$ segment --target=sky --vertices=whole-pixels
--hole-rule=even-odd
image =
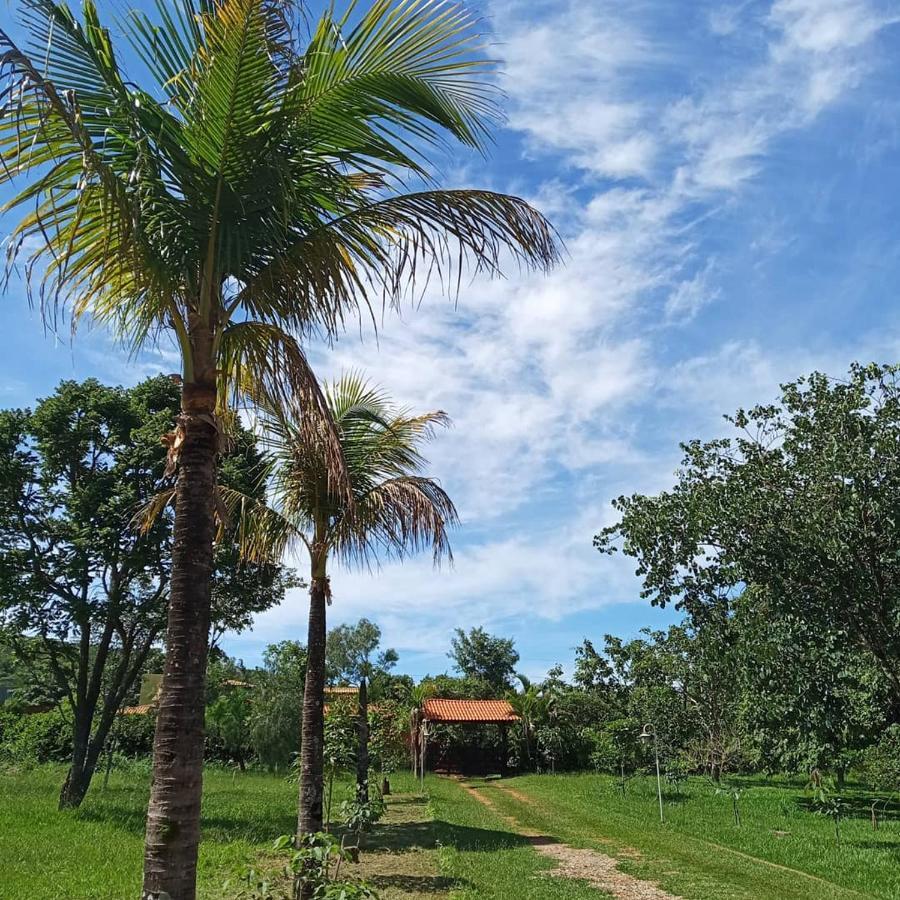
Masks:
[[[778,385],[816,369],[840,377],[853,361],[898,362],[900,344],[900,73],[900,0],[487,0],[481,7],[501,69],[507,119],[489,159],[462,153],[441,160],[441,184],[503,190],[526,197],[551,218],[566,242],[566,263],[548,276],[509,271],[505,280],[466,282],[456,302],[428,294],[419,306],[384,316],[377,333],[351,331],[334,346],[309,348],[323,379],[349,368],[362,370],[406,407],[447,411],[454,423],[427,448],[432,472],[456,501],[462,522],[452,537],[455,564],[435,570],[428,556],[365,571],[333,571],[330,624],[371,617],[400,656],[399,670],[417,675],[445,671],[452,629],[477,625],[515,640],[524,673],[538,677],[557,662],[570,671],[574,649],[586,636],[599,644],[606,632],[628,636],[678,620],[677,612],[655,610],[642,598],[632,559],[597,554],[591,538],[616,518],[609,501],[622,494],[664,491],[680,461],[679,441],[727,433],[722,414],[778,397]],[[103,331],[80,331],[72,342],[46,333],[38,312],[28,308],[21,284],[13,282],[0,304],[5,342],[0,364],[0,403],[27,407],[65,378],[95,377],[124,385],[179,366],[167,348],[131,360]],[[271,641],[305,638],[307,599],[300,590],[257,619],[252,632],[226,637],[224,649],[253,665]],[[5,28],[13,7],[3,5],[0,16]],[[3,236],[13,222],[0,218]]]

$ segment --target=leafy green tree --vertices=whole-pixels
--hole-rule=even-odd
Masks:
[[[207,707],[208,737],[215,741],[221,754],[237,763],[241,771],[245,771],[247,759],[251,749],[249,727],[249,719],[251,707],[250,691],[246,687],[236,686],[224,691]]]
[[[279,558],[289,544],[302,543],[310,555],[310,604],[301,747],[301,771],[298,834],[315,833],[322,828],[323,782],[324,696],[326,676],[326,608],[331,597],[328,566],[335,557],[347,564],[364,564],[379,556],[403,556],[430,546],[436,563],[450,554],[448,530],[457,521],[455,506],[436,480],[422,474],[426,462],[419,449],[448,418],[441,411],[415,415],[395,407],[381,392],[356,375],[346,375],[326,389],[328,409],[337,428],[352,496],[336,490],[327,473],[327,445],[309,431],[299,408],[289,415],[283,407],[264,403],[262,423],[271,460],[268,506],[253,501],[247,506],[245,552],[252,557]],[[225,492],[234,506],[247,503],[245,495]]]
[[[616,500],[621,522],[596,536],[597,547],[610,552],[620,537],[625,554],[636,557],[646,596],[658,605],[676,602],[698,620],[718,607],[728,608],[746,587],[759,588],[772,614],[803,621],[822,635],[841,636],[849,648],[876,661],[890,690],[893,720],[900,716],[900,521],[895,512],[900,502],[900,386],[897,366],[853,365],[847,378],[838,382],[818,373],[783,386],[780,403],[739,411],[729,419],[738,436],[683,445],[684,459],[674,489],[654,497],[637,495]]]
[[[102,386],[98,381],[63,382],[54,394],[38,403],[35,410],[0,411],[0,617],[6,644],[23,664],[45,674],[73,714],[71,766],[60,796],[60,807],[81,804],[119,709],[133,689],[164,630],[171,579],[172,516],[163,514],[142,532],[132,523],[136,513],[154,494],[166,460],[158,435],[178,409],[178,390],[169,379],[159,377],[127,390]],[[278,565],[239,562],[233,542],[222,539],[214,557],[214,591],[211,614],[216,628],[238,630],[247,625],[253,613],[279,603],[290,580]],[[233,453],[222,464],[222,476],[236,484],[248,483],[261,462],[248,432],[237,433]]]
[[[256,756],[263,765],[271,769],[287,769],[297,751],[301,725],[301,700],[303,696],[307,664],[306,647],[297,641],[283,641],[267,647],[263,655],[263,668],[253,673],[252,682],[254,686],[249,721],[250,740]]]
[[[512,688],[512,680],[519,657],[512,639],[498,637],[490,634],[481,627],[474,627],[467,633],[458,627],[455,631],[455,635],[451,640],[451,650],[448,655],[454,662],[455,669],[468,678],[483,681],[500,696]]]
[[[736,601],[735,627],[742,663],[734,670],[742,685],[740,720],[750,758],[768,770],[809,771],[818,769],[835,772],[840,790],[846,774],[859,760],[864,750],[878,739],[890,706],[886,680],[870,654],[860,654],[840,631],[822,630],[805,619],[778,614],[761,591],[754,589]]]
[[[10,263],[27,254],[28,284],[51,320],[59,309],[113,328],[134,350],[168,337],[181,353],[182,410],[168,439],[177,493],[165,676],[159,707],[153,783],[146,834],[144,894],[192,900],[195,890],[202,770],[204,692],[215,521],[216,464],[225,406],[265,393],[296,401],[326,440],[333,488],[349,496],[337,437],[299,341],[312,334],[339,335],[347,317],[404,299],[422,266],[452,277],[456,261],[494,274],[505,255],[544,269],[557,261],[558,248],[547,222],[522,200],[486,191],[405,190],[406,183],[430,180],[430,155],[446,139],[483,149],[497,116],[496,96],[476,19],[454,4],[377,2],[360,14],[351,3],[343,16],[329,6],[307,33],[301,26],[304,12],[298,0],[157,0],[155,21],[136,9],[116,23],[141,61],[142,86],[123,73],[109,29],[102,26],[94,0],[83,0],[81,19],[55,0],[22,0],[31,52],[21,50],[3,30],[1,64],[11,113],[0,118],[0,184],[17,176],[25,182],[7,206],[24,212],[8,243]]]
[[[357,732],[358,736],[356,755],[357,777],[357,800],[361,805],[369,801],[369,773],[370,763],[369,744],[370,734],[369,711],[369,691],[372,686],[378,694],[378,683],[396,664],[398,656],[395,650],[389,648],[377,653],[381,638],[381,629],[374,623],[363,617],[354,625],[341,625],[329,631],[326,642],[326,674],[333,681],[349,681],[358,684]]]
[[[526,763],[530,769],[535,761],[533,751],[538,731],[548,724],[555,697],[548,691],[542,690],[540,686],[532,683],[524,675],[518,675],[522,688],[521,692],[509,692],[508,697],[510,704],[520,720],[520,727],[525,755]],[[550,749],[551,754],[557,749],[556,743],[549,734],[543,734],[544,742]]]

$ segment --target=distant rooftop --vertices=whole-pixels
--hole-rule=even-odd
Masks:
[[[520,721],[509,702],[504,700],[460,700],[433,698],[424,701],[424,719],[431,722],[448,724],[461,723],[503,724]]]

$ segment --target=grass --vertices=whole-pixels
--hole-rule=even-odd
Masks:
[[[428,801],[416,795],[413,779],[401,773],[392,778],[394,789],[386,818],[367,838],[359,873],[375,884],[384,900],[594,900],[602,894],[581,882],[545,876],[552,862],[537,853],[506,819],[576,847],[592,847],[621,858],[621,869],[656,882],[674,894],[696,900],[849,900],[854,897],[900,898],[900,817],[896,808],[876,832],[870,827],[868,795],[859,790],[847,792],[852,814],[841,824],[842,842],[837,847],[831,821],[811,814],[801,784],[745,782],[740,804],[743,826],[732,823],[731,801],[697,778],[666,798],[666,824],[658,822],[654,780],[633,778],[623,799],[614,779],[590,775],[529,776],[479,784],[478,789],[497,809],[481,804],[455,782],[433,776],[427,780]],[[146,772],[114,773],[107,791],[96,786],[80,810],[59,813],[55,806],[63,773],[61,767],[44,767],[0,775],[0,895],[5,900],[121,900],[139,893],[145,806],[148,792]],[[258,773],[236,774],[213,770],[206,773],[199,889],[201,900],[223,900],[222,883],[252,863],[267,865],[272,839],[294,827],[296,788],[280,777]]]
[[[452,897],[469,900],[599,900],[600,892],[580,882],[547,878],[545,874],[551,863],[537,854],[524,838],[517,834],[492,811],[465,794],[459,785],[446,779],[430,777],[427,784],[435,834],[441,846],[441,870],[455,882]]]
[[[659,823],[655,779],[632,779],[623,799],[616,778],[581,774],[550,776],[527,776],[481,787],[502,812],[574,846],[595,847],[616,856],[616,849],[633,848],[641,852],[641,860],[624,860],[621,869],[657,881],[665,889],[684,897],[711,900],[723,898],[781,898],[785,900],[814,900],[859,897],[900,898],[900,824],[896,807],[877,831],[872,829],[869,808],[872,798],[859,789],[846,791],[852,814],[841,823],[841,846],[837,846],[832,821],[813,814],[801,783],[768,783],[745,780],[740,801],[742,826],[734,825],[730,796],[717,796],[711,784],[701,779],[690,779],[677,794],[666,793],[666,824]]]
[[[145,772],[113,772],[108,789],[102,790],[100,777],[79,810],[58,812],[55,806],[65,769],[49,766],[13,773],[0,772],[0,896],[8,900],[122,900],[140,893],[143,837],[149,780]],[[238,775],[212,769],[205,774],[203,833],[198,876],[200,898],[222,900],[222,883],[252,861],[279,835],[294,830],[296,811],[296,788],[281,778],[256,772]]]

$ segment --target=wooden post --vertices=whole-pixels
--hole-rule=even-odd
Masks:
[[[425,775],[427,756],[427,720],[422,722],[421,731],[421,759],[420,763],[421,783],[421,790],[424,795],[425,788]]]

